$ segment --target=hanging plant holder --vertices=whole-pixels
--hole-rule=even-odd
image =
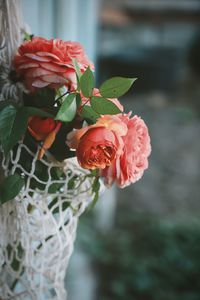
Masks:
[[[91,188],[93,179],[89,176],[88,171],[80,168],[77,164],[76,159],[70,158],[61,163],[50,159],[46,154],[41,161],[37,161],[37,156],[25,144],[21,143],[16,147],[16,151],[11,151],[8,157],[3,157],[2,166],[6,176],[13,174],[23,174],[25,182],[25,184],[20,193],[16,198],[3,204],[0,210],[0,226],[1,230],[0,241],[0,294],[3,299],[32,299],[66,299],[66,293],[64,285],[64,280],[69,259],[73,249],[73,243],[75,238],[78,219],[90,202],[93,194]],[[22,158],[26,157],[26,166],[22,164]],[[38,174],[38,163],[42,172]]]

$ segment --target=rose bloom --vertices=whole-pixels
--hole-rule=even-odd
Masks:
[[[107,166],[110,166],[113,160],[117,158],[121,152],[123,145],[122,136],[126,134],[127,128],[125,124],[123,124],[119,118],[113,115],[112,118],[108,118],[103,116],[104,117],[100,117],[95,125],[88,126],[83,128],[79,130],[75,130],[71,132],[67,135],[67,142],[68,146],[72,149],[76,149],[77,158],[80,164],[83,168],[90,169],[97,169],[95,168],[103,169]]]
[[[130,114],[126,115],[119,114],[117,115],[105,115],[98,119],[96,124],[69,133],[67,137],[67,143],[70,148],[76,149],[77,159],[82,167],[88,169],[93,169],[100,168],[100,176],[104,177],[106,185],[111,186],[115,181],[119,187],[124,187],[136,181],[142,177],[144,171],[148,166],[148,157],[151,151],[150,140],[147,127],[142,119],[137,116],[130,118]]]
[[[84,72],[89,65],[93,70],[94,67],[87,57],[82,46],[78,42],[64,41],[57,39],[48,40],[40,37],[35,37],[30,41],[26,41],[18,48],[18,52],[14,58],[13,64],[18,74],[20,74],[24,78],[26,87],[33,92],[39,88],[48,87],[56,89],[64,85],[72,90],[76,89],[76,75],[72,59],[76,59],[81,71]]]
[[[139,117],[135,115],[133,118],[130,118],[129,114],[127,115],[119,115],[120,120],[127,126],[127,134],[122,137],[124,144],[124,146],[120,156],[115,160],[113,161],[111,165],[100,171],[100,175],[105,178],[105,183],[109,186],[111,186],[113,182],[117,182],[118,186],[122,188],[127,186],[131,183],[135,182],[141,178],[144,172],[144,170],[148,168],[148,156],[150,155],[151,151],[150,139],[147,126],[143,120]]]

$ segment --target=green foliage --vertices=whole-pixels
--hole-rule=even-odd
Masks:
[[[104,115],[104,114],[108,114],[112,115],[116,114],[121,113],[120,109],[111,101],[102,97],[96,97],[94,95],[91,99],[91,106],[92,108],[96,113]]]
[[[77,109],[76,102],[76,94],[74,93],[72,93],[66,97],[61,106],[55,118],[55,120],[59,120],[63,122],[69,122],[73,120],[76,114],[76,107]]]
[[[25,115],[29,118],[31,116],[37,116],[47,118],[54,118],[54,115],[48,112],[38,108],[34,107],[24,107],[19,109],[21,109],[22,112],[23,110],[24,115]]]
[[[105,98],[117,98],[125,94],[130,88],[134,82],[138,78],[129,78],[117,77],[113,77],[113,78],[106,80],[100,87],[100,94]]]
[[[23,40],[26,41],[31,41],[31,40],[33,36],[29,34],[29,33],[25,31],[23,34]]]
[[[81,105],[82,103],[82,102],[80,94],[77,93],[76,96],[76,105],[78,109]]]
[[[81,117],[85,120],[90,124],[92,124],[96,123],[96,121],[100,116],[100,114],[99,114],[92,109],[93,108],[87,105],[84,105],[84,106],[81,112]]]
[[[82,75],[80,68],[76,59],[72,59],[76,73],[78,77],[79,80]]]
[[[94,229],[89,222],[88,231],[84,233],[81,233],[82,243],[85,247],[86,251],[92,253],[93,260],[99,280],[99,284],[97,292],[98,295],[97,300],[101,299],[130,300],[141,300],[145,299],[152,300],[176,300],[180,299],[189,300],[196,300],[200,299],[200,287],[199,283],[200,271],[200,223],[190,224],[176,224],[170,225],[161,220],[150,219],[145,218],[129,216],[125,214],[114,231],[104,233],[96,232],[96,240],[94,234]]]
[[[3,144],[2,143],[5,154],[9,154],[8,153],[18,141],[22,138],[26,131],[28,122],[29,115],[27,112],[25,107],[20,107],[20,108],[16,110],[16,114],[17,115],[13,116],[12,125],[9,136],[7,136],[7,139]]]
[[[24,135],[26,131],[28,122],[28,118],[31,116],[36,115],[44,117],[52,117],[52,115],[40,109],[33,107],[23,107],[25,106],[20,107],[14,106],[8,103],[8,105],[3,108],[0,112],[0,140],[5,154],[9,154],[8,153]]]
[[[55,90],[48,88],[41,88],[43,89],[38,89],[38,91],[36,93],[26,94],[23,95],[23,98],[25,106],[32,106],[40,108],[52,108],[55,102],[55,98],[56,94]]]
[[[0,113],[0,138],[2,146],[4,150],[5,154],[7,154],[17,142],[21,139],[25,132],[27,127],[28,117],[25,107],[21,107],[18,109],[11,105],[7,105]]]
[[[82,92],[84,96],[88,98],[92,96],[94,87],[94,77],[93,73],[90,68],[89,66],[86,71],[83,74],[80,79],[80,87]]]
[[[6,100],[3,101],[0,101],[0,111],[1,111],[6,107],[10,105],[16,108],[19,106],[14,102],[9,100],[4,101]]]
[[[82,75],[82,73],[78,64],[77,60],[76,59],[72,59],[74,66],[75,72],[76,70],[77,85],[77,90],[80,91],[80,79]]]
[[[94,170],[95,173],[93,173],[90,175],[96,176],[93,183],[92,188],[92,192],[94,195],[93,201],[92,202],[90,206],[89,205],[89,210],[94,208],[98,200],[99,196],[100,184],[100,180],[97,174],[98,172],[98,170]]]
[[[0,140],[2,145],[5,151],[5,149],[6,145],[12,133],[14,123],[14,119],[15,121],[17,111],[16,108],[11,105],[4,107],[2,111],[0,113]]]
[[[2,204],[16,197],[19,193],[24,185],[24,180],[20,175],[16,174],[15,174],[7,177],[6,177],[0,187],[0,203]]]

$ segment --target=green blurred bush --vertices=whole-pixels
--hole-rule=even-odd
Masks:
[[[97,231],[95,234],[94,227],[90,226],[87,234],[82,235],[82,244],[86,250],[92,255],[95,271],[98,276],[97,300],[176,300],[200,300],[200,223],[183,223],[179,224],[151,218],[128,216],[122,216],[113,231],[103,234]]]

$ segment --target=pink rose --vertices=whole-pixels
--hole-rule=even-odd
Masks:
[[[109,187],[115,181],[118,185],[118,186],[122,188],[127,186],[131,183],[134,183],[142,177],[144,170],[148,168],[148,157],[151,151],[150,139],[147,126],[144,122],[140,117],[136,116],[130,119],[128,115],[117,115],[123,123],[126,124],[128,130],[126,135],[122,137],[124,144],[124,146],[120,156],[112,162],[112,164],[99,172],[105,178],[105,182]]]
[[[93,69],[94,67],[87,57],[82,46],[78,43],[69,41],[66,42],[59,39],[53,39],[49,40],[35,36],[31,41],[24,42],[19,48],[13,62],[15,68],[18,73],[23,76],[26,85],[29,90],[33,92],[38,88],[48,87],[56,89],[64,85],[72,90],[76,89],[76,75],[72,59],[76,59],[82,72],[84,72],[89,65]]]
[[[124,107],[123,106],[117,98],[108,98],[108,100],[109,100],[115,104],[119,109],[122,113],[124,111]],[[81,94],[82,104],[83,105],[87,104],[88,105],[90,104],[89,99],[90,98],[87,98]],[[93,96],[101,97],[101,95],[99,89],[95,88],[94,88],[93,92]]]

